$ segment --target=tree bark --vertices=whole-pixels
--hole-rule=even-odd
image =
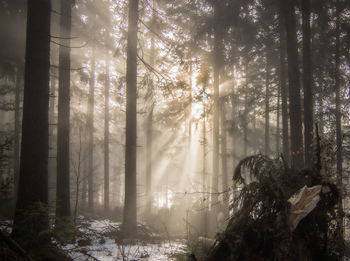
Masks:
[[[303,144],[301,112],[300,83],[300,75],[298,63],[298,57],[297,34],[296,29],[295,6],[294,8],[295,3],[294,0],[287,0],[284,6],[284,13],[286,32],[288,67],[289,95],[290,120],[291,136],[291,165],[293,168],[300,169],[304,167]]]
[[[94,141],[93,137],[94,129],[94,103],[95,81],[95,51],[93,46],[91,61],[91,68],[89,86],[88,106],[87,111],[87,132],[88,139],[87,144],[87,161],[88,159],[87,166],[87,183],[88,189],[87,187],[88,197],[88,208],[91,213],[94,207],[94,164],[93,159],[94,161]]]
[[[15,138],[14,147],[14,155],[13,159],[14,171],[14,198],[16,198],[17,197],[18,189],[19,173],[20,163],[20,137],[21,139],[20,130],[20,119],[21,113],[20,109],[21,97],[21,87],[23,84],[23,75],[24,77],[23,65],[19,64],[18,63],[17,72],[16,84],[15,95],[15,113],[14,120],[15,118],[14,127]]]
[[[288,115],[287,86],[286,81],[287,83],[286,74],[286,56],[285,27],[283,19],[284,17],[283,8],[284,2],[280,1],[280,9],[279,26],[280,32],[279,30],[280,50],[279,60],[280,64],[279,73],[280,88],[282,104],[282,140],[283,146],[282,151],[285,162],[290,163],[290,155],[289,136]]]
[[[110,120],[109,111],[109,99],[110,93],[109,95],[110,83],[110,74],[109,70],[110,62],[108,57],[107,56],[106,68],[106,72],[105,93],[105,110],[104,117],[105,115],[104,124],[105,122],[104,129],[104,209],[107,213],[109,210],[110,199],[109,190],[110,183],[109,180],[109,134],[110,136],[109,129],[109,118]]]
[[[266,69],[265,88],[265,155],[269,156],[270,152],[270,116],[270,67],[270,59],[269,54],[267,49],[266,52]],[[269,41],[267,41],[266,49],[270,48],[269,47]]]
[[[226,123],[226,117],[225,98],[221,98],[221,108],[220,112],[221,119],[220,124],[221,122],[221,156],[222,176],[222,183],[223,199],[223,203],[226,207],[225,209],[229,210],[228,209],[229,200],[228,202],[229,194],[227,191],[228,189],[228,181],[227,160],[227,133],[225,125]],[[229,211],[225,212],[225,218],[228,218],[228,212]]]
[[[278,92],[277,97],[277,109],[276,107],[277,112],[276,121],[277,121],[276,125],[276,155],[280,155],[280,103],[281,105],[280,98],[281,95],[280,92],[282,90],[278,89],[277,92]]]
[[[216,193],[218,192],[219,162],[219,119],[220,115],[219,110],[220,110],[219,99],[220,95],[219,90],[220,79],[219,81],[220,73],[221,62],[222,40],[222,29],[219,23],[221,17],[220,6],[220,2],[214,2],[214,22],[215,20],[214,29],[214,43],[213,54],[214,62],[213,67],[214,73],[214,78],[213,109],[213,161],[212,184],[212,190],[211,203],[214,204],[218,201],[218,197]]]
[[[149,217],[152,212],[153,199],[152,194],[152,161],[153,139],[153,110],[154,106],[153,97],[153,89],[154,85],[152,80],[152,85],[148,87],[151,88],[147,91],[151,94],[149,99],[150,105],[150,109],[146,121],[146,179],[146,209],[145,214],[147,218]],[[153,68],[155,65],[155,39],[152,33],[150,53],[150,64]],[[156,14],[155,10],[156,6],[154,0],[152,2],[153,6],[152,13],[152,21],[151,26],[152,30],[155,30]]]
[[[125,156],[125,202],[124,206],[123,229],[124,233],[131,235],[136,234],[137,211],[136,208],[136,167],[137,123],[137,40],[138,18],[138,0],[129,0],[129,7],[128,29],[127,44],[127,60],[126,77],[127,89],[126,120],[126,133]]]
[[[310,0],[301,0],[302,13],[302,17],[303,25],[302,23],[303,39],[303,77],[304,99],[304,140],[305,144],[304,148],[305,158],[305,167],[311,168],[313,164],[312,157],[313,131],[313,77],[312,66],[311,43],[310,15]]]
[[[58,107],[58,119],[57,142],[57,172],[56,195],[56,226],[64,219],[69,218],[71,214],[70,211],[70,163],[69,159],[70,153],[70,48],[71,26],[71,14],[72,2],[69,0],[61,0],[60,32],[59,61],[59,84]]]
[[[336,158],[337,176],[338,174],[337,181],[337,185],[340,192],[339,201],[338,206],[341,213],[343,212],[343,184],[342,169],[343,157],[342,138],[342,134],[341,111],[341,102],[340,95],[341,97],[340,88],[340,5],[339,0],[336,0],[336,29],[335,58],[335,102],[336,108],[335,112],[336,120],[336,141],[337,147]],[[340,217],[339,224],[339,235],[342,239],[344,236],[343,219],[344,218]]]
[[[203,193],[207,193],[207,180],[206,161],[206,157],[207,149],[206,151],[207,141],[206,118],[206,114],[204,104],[203,105],[204,110],[203,115],[203,120],[202,133],[203,137],[202,154],[202,168],[203,166],[202,175],[202,189]],[[203,223],[203,236],[206,237],[208,233],[207,228],[207,221],[208,217],[207,212],[207,203],[208,199],[206,195],[207,194],[203,194],[203,217],[202,215]]]
[[[26,43],[25,66],[24,91],[22,133],[22,139],[20,157],[20,172],[18,192],[14,222],[13,235],[20,237],[23,236],[31,238],[32,241],[37,240],[40,234],[49,228],[48,216],[48,212],[43,205],[48,205],[48,130],[49,88],[50,52],[50,28],[51,2],[44,0],[28,0],[27,7],[27,30]],[[35,211],[36,217],[35,221],[27,216],[29,212]]]

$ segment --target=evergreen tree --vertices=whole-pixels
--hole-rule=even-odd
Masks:
[[[22,133],[22,138],[20,158],[20,171],[17,202],[14,221],[13,236],[20,238],[29,240],[26,242],[38,243],[38,239],[49,227],[47,206],[48,200],[48,120],[49,98],[49,80],[50,58],[50,30],[51,2],[44,0],[29,0],[27,8],[27,29],[25,63],[24,93],[23,110]],[[43,236],[39,241],[47,242],[48,238]]]

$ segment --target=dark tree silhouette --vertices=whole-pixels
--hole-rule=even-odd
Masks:
[[[288,164],[290,161],[290,154],[289,137],[288,114],[288,107],[287,90],[286,67],[286,48],[285,29],[283,15],[283,7],[284,3],[280,0],[279,28],[280,53],[279,58],[280,62],[279,63],[279,78],[281,92],[282,108],[282,140],[283,146],[282,150],[284,159]]]
[[[48,120],[49,98],[49,80],[50,58],[50,30],[51,2],[46,0],[28,0],[27,11],[27,29],[25,63],[24,94],[23,109],[22,134],[22,138],[20,158],[20,171],[18,193],[14,223],[13,235],[20,237],[30,238],[31,241],[35,241],[41,233],[48,229],[48,213],[46,207],[48,200]],[[35,213],[35,220],[28,218],[29,213]]]
[[[73,2],[70,0],[61,0],[60,32],[59,61],[59,83],[58,106],[58,119],[57,142],[57,174],[56,197],[56,224],[58,225],[62,219],[70,218],[70,166],[69,162],[70,158],[70,98],[70,48],[71,26],[71,10]]]
[[[311,40],[310,17],[310,0],[301,0],[302,13],[302,17],[303,25],[302,23],[303,41],[303,76],[304,102],[304,143],[305,163],[306,167],[312,167],[312,146],[313,140],[312,136],[313,130],[313,97],[312,99],[313,91],[312,63],[311,50]]]
[[[125,156],[125,200],[123,222],[123,231],[131,236],[136,233],[136,157],[136,149],[137,141],[136,143],[137,127],[136,123],[137,113],[137,39],[138,17],[138,0],[129,0],[129,7],[128,29],[127,46],[127,73],[126,78],[127,88],[126,121],[126,133]]]
[[[295,0],[287,0],[284,6],[284,14],[286,31],[288,70],[289,94],[290,131],[291,135],[291,166],[295,168],[300,169],[304,166],[303,145],[301,111],[300,84],[300,75],[298,63],[297,36],[296,28],[295,7]]]

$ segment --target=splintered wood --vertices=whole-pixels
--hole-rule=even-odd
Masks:
[[[309,214],[316,206],[320,199],[319,193],[321,192],[322,185],[318,185],[309,188],[305,186],[302,188],[294,195],[287,201],[291,203],[289,218],[288,216],[288,223],[292,232],[295,230],[301,220]]]

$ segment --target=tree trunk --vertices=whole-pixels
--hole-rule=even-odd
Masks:
[[[207,192],[207,184],[206,186],[207,181],[206,162],[206,152],[207,154],[206,148],[207,144],[207,140],[206,135],[207,137],[206,122],[206,115],[205,108],[203,105],[204,110],[203,115],[203,125],[202,129],[203,133],[202,132],[203,137],[202,152],[203,152],[202,157],[202,163],[203,167],[202,176],[202,192],[205,193]],[[203,206],[202,204],[203,210],[203,222],[203,236],[206,237],[208,233],[207,228],[207,218],[208,220],[207,211],[207,205],[208,198],[207,194],[203,194]]]
[[[105,112],[104,117],[105,115],[104,124],[105,122],[104,129],[104,209],[107,213],[109,210],[110,199],[109,196],[109,188],[110,184],[109,179],[109,103],[110,75],[109,70],[110,62],[108,57],[107,58],[106,67],[105,98]],[[107,55],[108,56],[108,52]]]
[[[59,85],[58,108],[58,120],[57,143],[57,173],[56,196],[56,225],[58,225],[62,219],[66,219],[70,217],[70,163],[69,159],[70,153],[70,94],[70,48],[71,26],[71,13],[72,1],[64,0],[61,3],[60,30],[59,63]]]
[[[276,91],[278,92],[277,97],[277,109],[276,107],[277,113],[277,117],[276,122],[277,120],[276,127],[276,155],[279,156],[280,154],[280,102],[281,90],[279,89]]]
[[[213,108],[213,161],[212,186],[212,196],[211,203],[214,204],[218,201],[218,197],[216,193],[218,192],[219,163],[219,109],[220,111],[219,104],[219,85],[220,65],[222,38],[222,34],[220,26],[218,22],[220,18],[220,3],[214,3],[214,20],[217,21],[214,26],[215,27],[214,34],[214,51],[213,49],[214,61],[213,67],[214,73],[214,88],[213,99],[214,103]]]
[[[148,116],[146,120],[146,178],[146,209],[145,213],[147,219],[152,212],[153,199],[152,194],[152,161],[153,139],[153,110],[154,106],[153,97],[153,89],[154,85],[152,80],[152,85],[150,85],[148,90],[150,98],[149,99],[150,104],[150,108]],[[153,33],[152,35],[151,41],[150,56],[150,64],[154,69],[155,63],[155,41]],[[152,13],[152,21],[151,26],[152,30],[155,30],[156,14],[155,10],[156,6],[154,0],[152,2],[153,6]]]
[[[221,122],[220,120],[221,126],[221,149],[222,177],[222,181],[223,201],[223,205],[225,205],[227,210],[228,210],[228,206],[229,202],[228,203],[229,193],[227,192],[228,188],[228,181],[227,160],[227,145],[226,147],[227,139],[227,133],[225,125],[226,123],[226,113],[225,102],[225,98],[222,98],[221,101]],[[228,218],[228,212],[229,211],[225,212],[225,218]]]
[[[20,155],[20,119],[21,113],[20,109],[21,97],[20,98],[21,92],[21,87],[23,83],[23,78],[24,74],[23,69],[23,65],[19,64],[18,63],[17,72],[16,84],[15,97],[15,113],[14,120],[15,118],[14,127],[15,138],[14,147],[14,155],[13,159],[14,171],[14,198],[16,198],[17,197],[18,189],[19,173]]]
[[[91,61],[91,68],[89,86],[88,106],[87,111],[87,129],[88,133],[87,134],[88,138],[87,145],[87,173],[87,183],[88,189],[87,187],[88,197],[88,208],[91,213],[94,207],[94,178],[93,180],[94,172],[94,168],[93,170],[94,165],[93,161],[94,157],[94,142],[93,138],[94,128],[94,102],[95,80],[95,51],[93,46]]]
[[[342,131],[341,116],[340,81],[340,11],[339,0],[336,0],[336,31],[335,60],[335,102],[336,108],[335,112],[336,120],[336,137],[337,151],[336,155],[337,175],[338,175],[337,180],[337,184],[340,194],[338,206],[341,213],[343,212],[343,191],[342,168],[343,157],[342,144]],[[342,216],[339,221],[339,236],[343,238],[344,235],[343,220]]]
[[[283,146],[282,151],[285,162],[290,163],[290,154],[289,137],[288,114],[287,88],[286,81],[287,83],[286,74],[286,48],[285,27],[283,21],[283,17],[284,15],[283,10],[283,6],[284,2],[280,1],[280,10],[279,25],[280,33],[279,31],[280,49],[280,53],[279,57],[280,63],[279,74],[280,88],[282,104],[282,140]]]
[[[51,86],[50,87],[49,113],[49,149],[48,172],[48,200],[50,205],[53,209],[51,210],[55,211],[56,207],[56,182],[57,176],[56,174],[57,170],[56,166],[57,160],[56,154],[57,150],[57,136],[54,131],[57,127],[57,119],[55,113],[56,100],[57,78],[56,73],[58,68],[51,68],[50,72],[52,74],[50,82]],[[51,62],[56,59],[51,58]]]
[[[138,0],[129,0],[129,7],[128,29],[127,46],[127,65],[126,72],[127,93],[126,116],[126,132],[125,155],[125,202],[124,206],[123,229],[124,233],[131,235],[137,234],[136,233],[137,212],[136,207],[136,150],[137,140],[136,142],[137,132],[137,40],[138,18]]]
[[[152,197],[152,155],[153,133],[153,105],[150,106],[152,106],[150,110],[147,119],[146,126],[146,152],[147,150],[146,159],[146,217],[149,217],[152,212],[152,206],[153,202]]]
[[[227,170],[227,145],[226,147],[227,139],[227,134],[225,125],[226,123],[226,113],[225,102],[226,101],[222,100],[221,107],[221,150],[222,170],[222,187],[223,191],[226,191],[228,187],[227,184],[228,179]]]
[[[270,115],[270,67],[270,62],[268,50],[266,50],[266,70],[265,89],[265,155],[268,156],[270,152],[270,121],[269,123]],[[267,43],[266,48],[270,47]]]
[[[304,148],[305,158],[305,167],[311,168],[313,164],[312,159],[313,130],[313,87],[312,66],[311,43],[310,15],[310,0],[301,0],[302,12],[302,17],[303,23],[302,27],[303,35],[303,77],[304,99],[304,140],[305,144]]]
[[[26,44],[25,67],[23,112],[22,131],[22,139],[20,157],[20,172],[18,192],[14,221],[13,236],[29,238],[34,241],[44,239],[40,244],[49,240],[41,234],[49,229],[48,212],[46,207],[48,203],[48,130],[49,88],[50,52],[50,28],[51,2],[44,0],[28,0],[27,7],[27,29]],[[35,221],[29,214],[35,212]]]
[[[291,165],[293,168],[300,169],[304,167],[303,144],[301,112],[300,83],[300,75],[298,63],[298,50],[297,41],[296,22],[295,15],[294,0],[287,0],[284,6],[284,14],[286,30],[287,51],[288,61],[288,69],[289,91],[290,120],[291,134]]]

